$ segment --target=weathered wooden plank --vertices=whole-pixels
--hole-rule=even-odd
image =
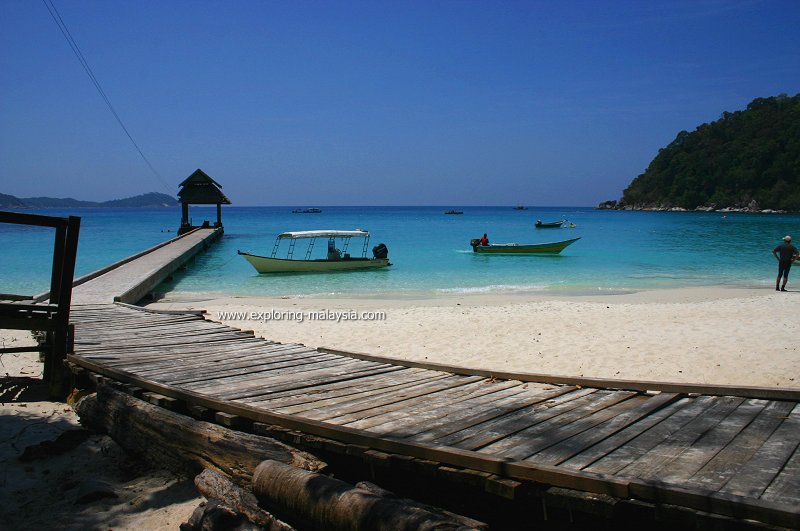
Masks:
[[[416,424],[426,415],[437,417],[443,414],[438,412],[450,405],[456,406],[466,400],[486,394],[491,391],[493,387],[499,390],[507,388],[515,384],[507,382],[497,382],[491,383],[486,379],[482,378],[472,383],[441,390],[412,399],[403,401],[400,408],[387,406],[385,411],[376,415],[372,414],[370,416],[347,424],[351,428],[375,431],[376,427],[389,423],[407,426]],[[383,433],[385,428],[377,431]]]
[[[452,446],[470,450],[475,450],[502,439],[544,421],[594,400],[588,396],[595,393],[605,396],[608,392],[595,389],[582,389],[560,395],[542,402],[537,402],[532,406],[516,409],[501,416],[497,415],[490,421],[474,425],[468,428],[437,439],[436,443],[445,446]]]
[[[728,481],[747,463],[781,423],[790,412],[795,404],[791,402],[771,401],[760,413],[756,419],[751,423],[733,440],[691,478],[691,485],[713,490],[718,490]]]
[[[334,370],[327,368],[298,373],[298,378],[286,378],[285,375],[280,375],[270,380],[263,380],[254,385],[250,382],[237,386],[224,386],[218,390],[211,388],[203,392],[220,400],[238,400],[251,397],[268,395],[272,393],[293,389],[298,390],[308,389],[322,384],[358,378],[368,374],[378,374],[398,370],[396,366],[386,364],[382,365],[366,366],[362,364],[354,365],[340,365]]]
[[[283,356],[278,359],[256,355],[252,355],[245,358],[231,359],[213,364],[209,364],[204,368],[184,372],[177,368],[171,372],[162,370],[155,373],[151,373],[151,377],[170,384],[179,385],[235,376],[260,373],[267,371],[300,366],[334,359],[321,354],[312,355],[301,352],[298,352]]]
[[[577,388],[570,386],[553,387],[549,385],[545,388],[535,387],[526,383],[521,386],[522,393],[497,400],[488,408],[477,411],[466,409],[452,413],[443,418],[430,422],[426,428],[406,436],[408,438],[421,443],[436,440],[460,432],[469,433],[465,430],[472,429],[476,426],[513,413],[524,408],[573,392]]]
[[[701,396],[691,401],[671,415],[626,444],[619,447],[583,469],[590,472],[606,474],[614,474],[639,458],[666,439],[673,433],[700,415],[719,400],[717,397]]]
[[[477,390],[457,400],[432,408],[423,405],[385,416],[374,417],[381,423],[373,423],[369,428],[371,432],[385,434],[395,437],[409,437],[430,427],[431,423],[444,419],[449,419],[451,415],[470,410],[475,415],[493,408],[497,401],[524,393],[519,382],[504,382],[506,385],[483,385]]]
[[[584,420],[596,418],[595,423],[599,423],[613,417],[618,411],[623,412],[637,405],[636,392],[615,391],[602,394],[598,393],[590,396],[579,406],[563,413],[524,429],[514,434],[480,448],[480,451],[514,460],[522,460],[531,455],[586,429],[594,424]],[[586,422],[575,422],[580,419]]]
[[[219,360],[228,359],[230,355],[238,353],[247,354],[259,352],[266,356],[273,352],[279,354],[290,349],[308,349],[294,345],[266,345],[251,341],[240,341],[216,344],[211,348],[199,349],[195,346],[190,345],[180,348],[159,349],[155,351],[136,350],[128,352],[127,355],[114,353],[120,366],[124,367],[128,370],[134,370],[138,373],[145,374],[157,371],[166,367],[185,366],[194,366],[201,367],[207,363],[213,363]],[[89,359],[96,357],[108,357],[110,353],[85,354],[81,351],[80,356]]]
[[[378,398],[371,397],[365,400],[358,400],[325,408],[305,412],[302,417],[324,421],[339,425],[345,425],[366,418],[378,415],[408,404],[412,404],[421,397],[428,399],[436,392],[464,386],[481,379],[477,377],[466,377],[450,375],[434,381],[408,386],[385,393]]]
[[[787,417],[753,456],[719,491],[723,493],[754,498],[760,498],[796,450],[800,441],[800,404],[796,404]]]
[[[621,475],[654,479],[659,478],[658,474],[665,467],[675,462],[690,447],[708,431],[713,429],[744,401],[740,397],[720,397],[712,407],[704,411],[702,415],[694,419],[647,452],[644,456],[633,462],[617,473]]]
[[[674,459],[667,463],[655,472],[660,480],[679,483],[687,483],[690,478],[708,463],[736,437],[766,406],[767,401],[755,399],[751,399],[744,402],[718,424],[711,429],[705,432],[694,442]]]
[[[378,396],[387,391],[413,384],[443,378],[445,375],[433,374],[428,374],[424,371],[415,371],[411,369],[403,369],[378,378],[374,377],[341,382],[327,388],[317,389],[307,394],[288,396],[284,395],[267,402],[261,402],[259,406],[271,409],[276,412],[283,414],[300,414],[306,411],[330,406],[356,399],[364,399],[374,396]]]
[[[612,419],[597,425],[592,422],[591,429],[587,429],[529,458],[537,463],[556,465],[567,460],[615,434],[625,429],[656,411],[679,400],[683,396],[675,393],[661,393],[655,396],[643,397],[641,402],[631,410],[615,415]]]
[[[586,467],[612,452],[625,445],[640,435],[692,402],[690,398],[682,398],[640,419],[611,436],[581,451],[581,453],[565,461],[558,463],[559,466],[578,470]],[[660,395],[668,395],[666,392]]]
[[[226,388],[235,389],[234,395],[241,390],[245,390],[249,388],[258,388],[276,382],[302,377],[303,373],[340,370],[345,369],[354,369],[364,365],[360,363],[339,359],[337,360],[326,360],[294,367],[285,368],[278,371],[271,371],[255,372],[250,375],[238,375],[207,381],[190,383],[180,387],[200,392],[214,390],[220,398],[226,398]]]
[[[773,502],[777,502],[800,508],[800,446],[797,446],[791,458],[788,460],[779,473],[762,495],[761,499]]]

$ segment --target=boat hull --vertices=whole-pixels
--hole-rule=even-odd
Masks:
[[[374,269],[390,266],[388,259],[354,258],[336,261],[322,260],[299,260],[265,257],[238,251],[260,274],[273,273],[304,272],[320,272]]]
[[[537,244],[492,244],[488,246],[474,246],[473,249],[476,253],[483,254],[557,254],[580,238],[575,238],[569,240]]]
[[[558,222],[536,223],[535,226],[537,228],[561,228],[562,226],[565,222],[564,221],[560,221]]]

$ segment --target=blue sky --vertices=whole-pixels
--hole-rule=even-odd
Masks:
[[[235,205],[489,205],[586,206],[617,197],[677,133],[744,107],[754,98],[800,93],[800,2],[730,0],[654,1],[243,1],[53,1],[126,127],[162,178],[150,171],[99,96],[42,2],[31,0],[0,0],[0,192],[25,197],[43,195],[103,201],[153,191],[176,194],[178,183],[199,167],[218,180]]]

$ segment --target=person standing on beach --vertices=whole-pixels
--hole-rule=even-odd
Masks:
[[[776,290],[785,291],[789,272],[793,261],[797,260],[800,253],[796,247],[791,243],[792,237],[788,235],[783,238],[784,242],[771,251],[779,263],[778,270],[778,274],[776,282]],[[781,277],[783,277],[783,284],[780,286]]]

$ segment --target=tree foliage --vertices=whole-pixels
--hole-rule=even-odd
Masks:
[[[800,94],[790,97],[784,94],[775,97],[754,99],[743,111],[723,113],[718,121],[700,125],[694,132],[681,131],[672,143],[659,151],[644,173],[635,178],[624,191],[621,204],[636,207],[678,207],[693,209],[699,206],[744,207],[755,201],[761,209],[800,210]]]

